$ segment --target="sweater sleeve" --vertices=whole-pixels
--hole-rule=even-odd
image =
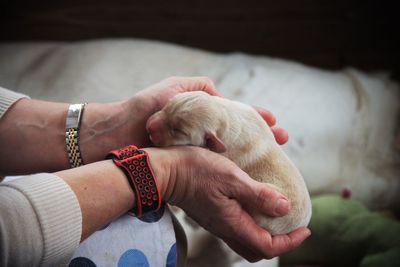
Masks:
[[[79,203],[74,193],[62,179],[52,174],[40,173],[8,182],[0,183],[0,266],[59,266],[68,264],[80,241],[82,228],[82,218]]]
[[[18,100],[22,98],[29,98],[28,96],[18,93],[0,87],[0,120],[2,116],[3,116],[10,106]]]

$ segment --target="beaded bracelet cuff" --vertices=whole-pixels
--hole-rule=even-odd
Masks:
[[[120,149],[111,151],[107,158],[112,158],[115,165],[122,169],[127,177],[130,185],[136,196],[136,205],[132,211],[139,217],[148,212],[153,211],[157,211],[161,206],[162,201],[160,191],[150,164],[148,155],[146,151],[140,150],[135,145],[131,145]]]

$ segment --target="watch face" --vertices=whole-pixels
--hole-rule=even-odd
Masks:
[[[70,106],[71,116],[76,116],[76,117],[78,116],[81,109],[83,105],[81,104],[74,104]]]
[[[84,106],[84,104],[72,104],[74,105],[70,105],[68,111],[66,121],[66,129],[74,128],[78,128],[81,116],[82,111]]]

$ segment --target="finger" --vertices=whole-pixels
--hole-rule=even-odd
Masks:
[[[232,246],[232,250],[233,249],[250,261],[256,261],[262,258],[269,259],[277,255],[277,252],[283,251],[288,248],[282,246],[285,245],[291,248],[295,246],[289,241],[284,243],[281,238],[274,242],[275,239],[263,228],[256,224],[252,217],[247,213],[243,211],[238,220],[232,227],[232,231],[235,235],[229,235],[235,238],[234,239],[228,238],[228,245]],[[296,241],[301,238],[297,237]],[[274,246],[280,246],[276,248]]]
[[[270,127],[275,125],[276,124],[276,120],[275,116],[271,112],[260,107],[254,107],[256,111],[260,114]]]
[[[205,92],[209,94],[214,96],[218,96],[222,97],[222,96],[215,87],[215,85],[213,81],[210,78],[206,77],[188,77],[190,78],[186,78],[194,85],[192,87],[191,85],[192,91],[196,91],[200,90]]]
[[[270,256],[274,257],[290,251],[296,248],[307,238],[311,235],[311,231],[307,228],[305,227],[301,227],[290,233],[286,235],[281,235],[273,236],[270,241],[268,247],[267,245],[268,256]]]
[[[275,137],[276,142],[281,145],[285,144],[288,140],[288,135],[287,131],[282,128],[272,127],[271,128],[271,129]]]
[[[249,178],[247,186],[241,186],[239,190],[237,187],[233,188],[234,192],[231,197],[235,199],[249,212],[254,213],[261,214],[274,217],[279,216],[283,216],[287,214],[290,208],[290,204],[286,196],[279,192],[277,190],[266,184],[255,181]]]
[[[271,237],[267,231],[255,223],[253,218],[247,213],[243,211],[238,223],[235,224],[233,228],[234,236],[234,243],[231,239],[228,245],[233,245],[232,249],[233,249],[239,253],[243,253],[243,255],[247,260],[252,261],[258,260],[260,258],[264,258],[269,257],[265,254],[267,253],[266,248],[270,246],[271,241]]]
[[[228,238],[228,244],[233,246],[232,248],[236,251],[243,254],[244,256],[248,257],[248,260],[258,260],[260,257],[270,259],[281,254],[292,250],[297,247],[311,234],[310,230],[304,227],[298,229],[286,235],[271,236],[268,231],[256,224],[253,218],[249,214],[244,211],[242,211],[237,222],[230,227],[234,235],[228,235],[231,237],[235,236],[233,241],[232,238]]]

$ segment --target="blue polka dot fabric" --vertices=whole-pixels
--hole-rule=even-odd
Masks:
[[[104,267],[108,266],[127,267],[157,267],[161,266],[172,267],[176,267],[176,257],[177,259],[175,234],[172,222],[171,214],[168,207],[164,206],[157,212],[152,212],[144,215],[140,219],[129,214],[124,215],[111,223],[104,226],[81,243],[70,262],[69,267]]]
[[[166,267],[175,267],[176,265],[177,254],[176,249],[176,244],[177,243],[173,244],[168,253],[167,258]]]
[[[118,267],[148,267],[150,266],[146,256],[142,251],[135,249],[130,249],[123,253],[118,262]]]
[[[76,258],[75,258],[70,262],[69,267],[96,267],[96,263],[95,265],[90,259],[83,257],[78,257]]]
[[[156,222],[160,220],[164,214],[165,210],[165,205],[162,205],[158,211],[155,211],[149,212],[143,215],[142,217],[138,218],[140,220],[144,222],[151,223],[152,223]]]

